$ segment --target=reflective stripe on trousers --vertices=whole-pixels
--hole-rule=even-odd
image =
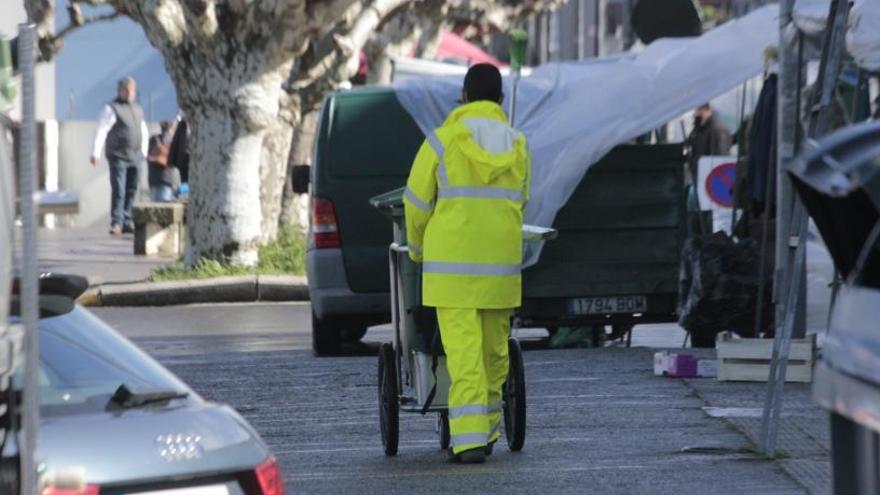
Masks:
[[[464,434],[451,435],[451,441],[450,443],[453,448],[453,451],[457,453],[456,447],[469,447],[460,449],[463,450],[468,450],[477,446],[484,446],[488,444],[488,435],[485,433],[466,433]]]
[[[501,403],[496,403],[489,405],[473,404],[461,405],[454,407],[450,407],[448,411],[448,416],[450,420],[469,415],[487,415],[491,413],[501,411],[502,408]]]

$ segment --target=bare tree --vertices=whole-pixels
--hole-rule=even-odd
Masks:
[[[24,0],[30,18],[40,26],[40,46],[45,60],[60,48],[63,38],[78,27],[124,14],[142,27],[150,43],[160,51],[177,92],[179,105],[187,115],[191,132],[191,197],[188,207],[189,242],[186,258],[188,266],[205,257],[239,265],[255,265],[259,246],[273,239],[277,233],[291,144],[304,114],[317,108],[326,93],[344,86],[356,71],[359,54],[366,47],[377,68],[391,54],[429,54],[434,47],[450,5],[480,13],[481,18],[516,17],[537,7],[556,3],[560,0],[271,0],[71,0],[69,25],[53,35],[50,28],[54,15],[54,0]],[[79,5],[109,5],[113,11],[86,19]]]
[[[286,163],[294,128],[301,118],[301,108],[315,106],[337,78],[342,80],[348,63],[382,21],[413,0],[81,0],[72,4],[110,5],[115,13],[131,18],[142,27],[150,43],[162,53],[167,70],[177,90],[178,102],[189,120],[192,167],[190,178],[192,194],[188,207],[189,243],[186,258],[189,265],[204,257],[239,265],[255,265],[260,245],[273,237],[280,209]],[[54,7],[53,0],[24,0],[32,20],[49,27]],[[299,57],[314,49],[315,40],[332,39],[330,49],[304,64]],[[57,39],[46,29],[40,30],[43,44],[57,49]],[[282,84],[294,72],[298,88],[289,94],[282,91]],[[71,16],[73,26],[85,24],[81,16]]]

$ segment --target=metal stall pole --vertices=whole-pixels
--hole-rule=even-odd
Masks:
[[[524,63],[528,41],[528,34],[525,30],[519,29],[513,29],[509,35],[509,49],[511,73],[512,94],[510,98],[509,125],[515,127],[516,104],[518,83],[521,77],[521,70]]]
[[[803,303],[802,284],[805,273],[805,263],[798,262],[806,256],[806,241],[809,217],[802,204],[792,195],[792,221],[797,224],[796,237],[786,239],[786,250],[795,247],[792,265],[787,267],[784,285],[786,289],[782,325],[776,322],[776,331],[762,421],[761,444],[764,453],[770,456],[775,455],[778,426],[791,341],[800,316],[800,308]],[[840,68],[849,7],[848,0],[833,0],[830,6],[818,77],[815,88],[809,119],[808,136],[812,138],[825,133],[829,122],[829,110]],[[780,162],[777,166],[784,172],[791,164]],[[784,225],[784,232],[790,232],[792,225]]]
[[[36,30],[34,25],[20,24],[18,37],[19,65],[21,74],[22,118],[20,134],[20,193],[22,229],[22,249],[20,279],[21,318],[25,331],[24,344],[25,366],[22,415],[22,431],[24,439],[21,443],[21,486],[20,491],[22,495],[37,495],[37,466],[35,458],[39,425],[39,376],[38,291],[36,214],[33,195],[36,188],[35,107],[35,64]]]
[[[794,233],[791,229],[793,225],[794,193],[791,182],[785,171],[786,166],[796,157],[797,137],[801,123],[799,118],[800,112],[798,103],[799,93],[798,89],[802,76],[803,69],[798,60],[798,38],[792,15],[794,0],[783,0],[780,4],[780,30],[778,100],[777,189],[777,220],[773,293],[776,326],[785,319],[785,296],[788,292],[787,275],[793,268],[793,263],[801,263],[802,259],[794,259],[789,240]],[[801,336],[802,328],[794,333]]]
[[[748,80],[743,83],[742,88],[740,106],[738,116],[737,141],[737,158],[734,179],[734,185],[732,189],[733,193],[733,203],[730,226],[731,237],[734,236],[736,221],[736,214],[737,210],[736,203],[738,197],[740,193],[740,189],[738,186],[740,182],[739,172],[741,168],[740,165],[743,159],[744,148],[743,144],[745,132],[745,105],[749,82]]]

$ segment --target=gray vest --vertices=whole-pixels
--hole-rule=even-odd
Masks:
[[[108,133],[105,145],[105,152],[108,159],[123,160],[138,162],[142,157],[142,133],[143,111],[137,103],[129,103],[117,99],[109,104],[114,113],[116,118],[115,124]]]

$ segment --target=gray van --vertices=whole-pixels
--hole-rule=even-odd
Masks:
[[[523,303],[514,320],[517,325],[549,328],[551,332],[560,327],[590,326],[601,331],[609,325],[615,338],[624,334],[636,323],[676,322],[679,258],[685,235],[684,154],[682,144],[620,145],[592,166],[553,223],[560,237],[546,246],[539,262],[523,271]],[[311,204],[307,269],[313,311],[312,331],[314,352],[319,355],[334,354],[342,342],[359,340],[370,326],[390,322],[388,247],[392,240],[391,222],[368,203],[370,198],[405,185],[412,161],[425,136],[389,88],[364,88],[328,96],[321,111],[311,171]]]
[[[342,342],[359,340],[366,332],[368,326],[390,322],[388,259],[387,249],[392,240],[390,222],[368,203],[369,198],[404,185],[413,159],[425,136],[399,102],[390,88],[366,88],[353,91],[336,93],[326,99],[320,114],[310,175],[311,191],[307,267],[310,298],[312,303],[312,332],[314,352],[319,355],[335,353]]]

